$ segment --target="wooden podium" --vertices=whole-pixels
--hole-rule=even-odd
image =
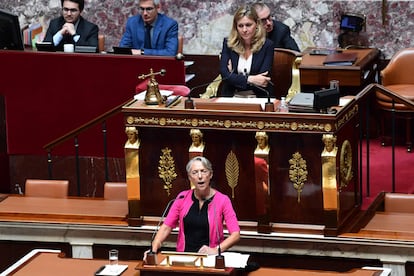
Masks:
[[[184,275],[188,274],[195,275],[236,275],[234,268],[227,267],[222,269],[217,269],[213,267],[207,267],[203,265],[203,258],[202,254],[197,253],[177,252],[161,252],[157,257],[158,262],[154,265],[148,265],[143,262],[138,263],[135,269],[139,270],[141,276],[149,275],[153,276],[176,275]],[[186,263],[182,262],[174,264],[174,261],[168,259],[173,257],[175,253],[184,257],[189,258],[194,257],[193,259],[198,261],[198,265],[196,265],[196,262],[192,263],[190,262]]]
[[[140,190],[136,191],[139,195],[140,216],[161,216],[163,206],[181,191],[190,188],[185,167],[191,155],[189,151],[192,146],[191,129],[197,129],[202,132],[203,146],[197,154],[205,156],[212,162],[214,170],[213,186],[230,197],[241,226],[263,232],[281,231],[336,235],[358,208],[360,195],[358,180],[358,102],[353,98],[345,106],[338,108],[337,114],[264,112],[234,104],[228,104],[227,110],[204,104],[206,100],[195,99],[195,109],[185,109],[183,101],[172,108],[161,106],[147,106],[141,101],[132,101],[123,107],[125,125],[137,127],[140,141],[139,160]],[[267,144],[262,151],[259,146],[258,133],[265,135]],[[333,151],[326,150],[330,142]]]

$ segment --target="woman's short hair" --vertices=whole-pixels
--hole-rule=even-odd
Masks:
[[[187,173],[189,174],[191,170],[191,168],[194,162],[198,161],[202,163],[205,168],[211,172],[213,172],[213,170],[211,162],[206,158],[202,156],[197,156],[193,158],[187,163],[186,168]]]

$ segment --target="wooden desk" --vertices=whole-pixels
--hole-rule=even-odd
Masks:
[[[306,49],[299,67],[300,75],[300,80],[303,91],[318,89],[322,87],[328,88],[330,80],[339,80],[341,92],[351,91],[353,95],[357,94],[364,86],[375,81],[374,78],[377,72],[375,67],[378,61],[380,53],[378,49],[369,48],[371,49],[349,49],[343,51],[357,53],[358,57],[357,61],[351,66],[324,66],[323,62],[326,56],[320,55],[310,55],[309,53],[311,49]]]
[[[68,275],[94,275],[97,270],[104,265],[108,264],[108,260],[88,259],[81,259],[60,257],[59,253],[51,253],[39,252],[27,261],[17,267],[7,275],[23,276],[28,275],[54,276],[58,275],[63,276]],[[128,269],[122,273],[122,276],[136,276],[140,274],[135,268],[139,261],[123,261],[119,260],[119,265],[128,265]]]
[[[306,270],[290,269],[266,268],[260,268],[253,272],[245,273],[231,269],[227,269],[227,271],[221,271],[214,269],[203,269],[181,268],[173,267],[165,268],[164,273],[155,267],[143,269],[142,261],[124,261],[120,260],[118,264],[128,265],[128,269],[122,273],[122,276],[128,276],[149,275],[153,276],[164,275],[184,275],[188,274],[193,275],[234,275],[265,276],[269,275],[300,276],[311,275],[320,276],[339,276],[343,275],[354,276],[379,276],[383,270],[375,270],[355,269],[344,273],[338,272]],[[8,270],[8,275],[20,276],[31,275],[53,276],[58,275],[64,276],[69,275],[93,275],[102,266],[107,264],[107,260],[89,259],[76,259],[60,257],[58,253],[53,253],[39,252],[20,265],[16,265],[14,269]]]
[[[45,222],[74,222],[82,224],[99,224],[126,225],[126,217],[128,213],[128,205],[127,201],[119,201],[99,199],[77,198],[66,198],[68,199],[15,196],[9,196],[0,202],[0,221],[22,221]]]

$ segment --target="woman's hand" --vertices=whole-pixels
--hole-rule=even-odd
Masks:
[[[271,78],[267,76],[268,74],[267,70],[266,72],[260,74],[254,75],[249,75],[247,80],[249,84],[250,83],[251,83],[257,86],[266,87],[267,87],[268,83],[269,82]]]
[[[218,249],[216,248],[212,248],[206,245],[204,245],[199,249],[198,253],[200,253],[210,255],[217,255],[218,253]]]

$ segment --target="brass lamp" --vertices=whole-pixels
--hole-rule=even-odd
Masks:
[[[165,75],[166,70],[162,69],[158,72],[154,73],[152,67],[149,74],[144,75],[144,74],[139,76],[138,78],[141,79],[146,79],[147,77],[151,77],[150,78],[147,85],[147,89],[145,97],[145,103],[148,105],[156,105],[163,104],[165,100],[164,99],[160,93],[158,83],[155,78],[155,75],[161,74],[162,76]]]

